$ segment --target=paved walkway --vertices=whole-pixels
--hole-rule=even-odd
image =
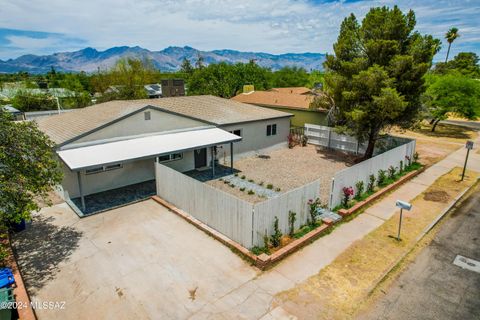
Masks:
[[[425,190],[438,178],[448,172],[455,167],[462,167],[465,159],[466,149],[461,148],[413,179],[376,204],[369,208],[362,214],[350,222],[342,225],[329,235],[321,238],[305,248],[289,257],[270,270],[238,287],[216,301],[205,306],[190,318],[195,319],[211,318],[220,319],[240,318],[251,319],[274,319],[289,318],[288,314],[281,308],[272,306],[272,301],[275,294],[291,288],[316,274],[323,268],[329,264],[355,241],[360,239],[378,227],[394,215],[397,210],[394,203],[398,199],[410,201]],[[475,148],[470,154],[468,169],[480,172],[480,154],[476,153],[480,143],[480,136],[476,142]]]

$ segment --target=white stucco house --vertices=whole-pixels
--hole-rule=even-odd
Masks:
[[[187,96],[150,100],[112,101],[36,120],[40,129],[46,133],[56,144],[56,152],[63,166],[64,178],[61,186],[66,199],[77,199],[78,209],[85,211],[85,197],[107,191],[143,182],[161,179],[155,176],[155,160],[181,172],[193,170],[215,170],[215,161],[211,161],[213,156],[221,164],[233,167],[233,158],[264,152],[272,148],[286,147],[289,131],[291,114],[211,96]]]

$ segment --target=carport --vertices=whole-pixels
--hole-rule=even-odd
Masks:
[[[230,144],[230,164],[233,172],[233,143],[241,140],[241,137],[215,127],[203,128],[185,131],[180,131],[134,138],[92,145],[76,147],[57,151],[58,155],[69,169],[73,172],[76,172],[82,212],[86,212],[85,196],[84,191],[85,187],[81,172],[104,166],[119,165],[140,160],[151,159],[158,161],[159,157],[171,154],[189,151],[210,149],[211,159],[214,159],[214,150],[216,146],[224,144]],[[211,161],[211,165],[212,175],[215,175],[215,161]]]

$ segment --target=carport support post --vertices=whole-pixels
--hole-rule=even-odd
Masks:
[[[82,183],[81,176],[81,172],[79,171],[77,171],[77,175],[79,190],[81,200],[82,210],[83,211],[87,210],[86,209],[85,201],[83,193]]]
[[[230,164],[231,169],[231,173],[233,173],[234,169],[233,171],[233,142],[230,142],[230,154],[231,166]]]
[[[212,145],[211,150],[211,154],[212,170],[212,178],[216,177],[215,176],[215,155],[214,148]]]

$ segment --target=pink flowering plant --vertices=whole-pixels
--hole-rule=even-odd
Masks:
[[[342,205],[346,208],[348,207],[348,203],[350,199],[354,194],[354,190],[351,186],[349,187],[343,187],[342,192],[343,190],[343,198]]]
[[[321,207],[321,200],[318,198],[314,199],[308,199],[310,200],[306,203],[309,205],[310,213],[310,221],[309,221],[311,225],[315,225],[316,221],[316,217],[318,213],[317,210],[317,209]]]

